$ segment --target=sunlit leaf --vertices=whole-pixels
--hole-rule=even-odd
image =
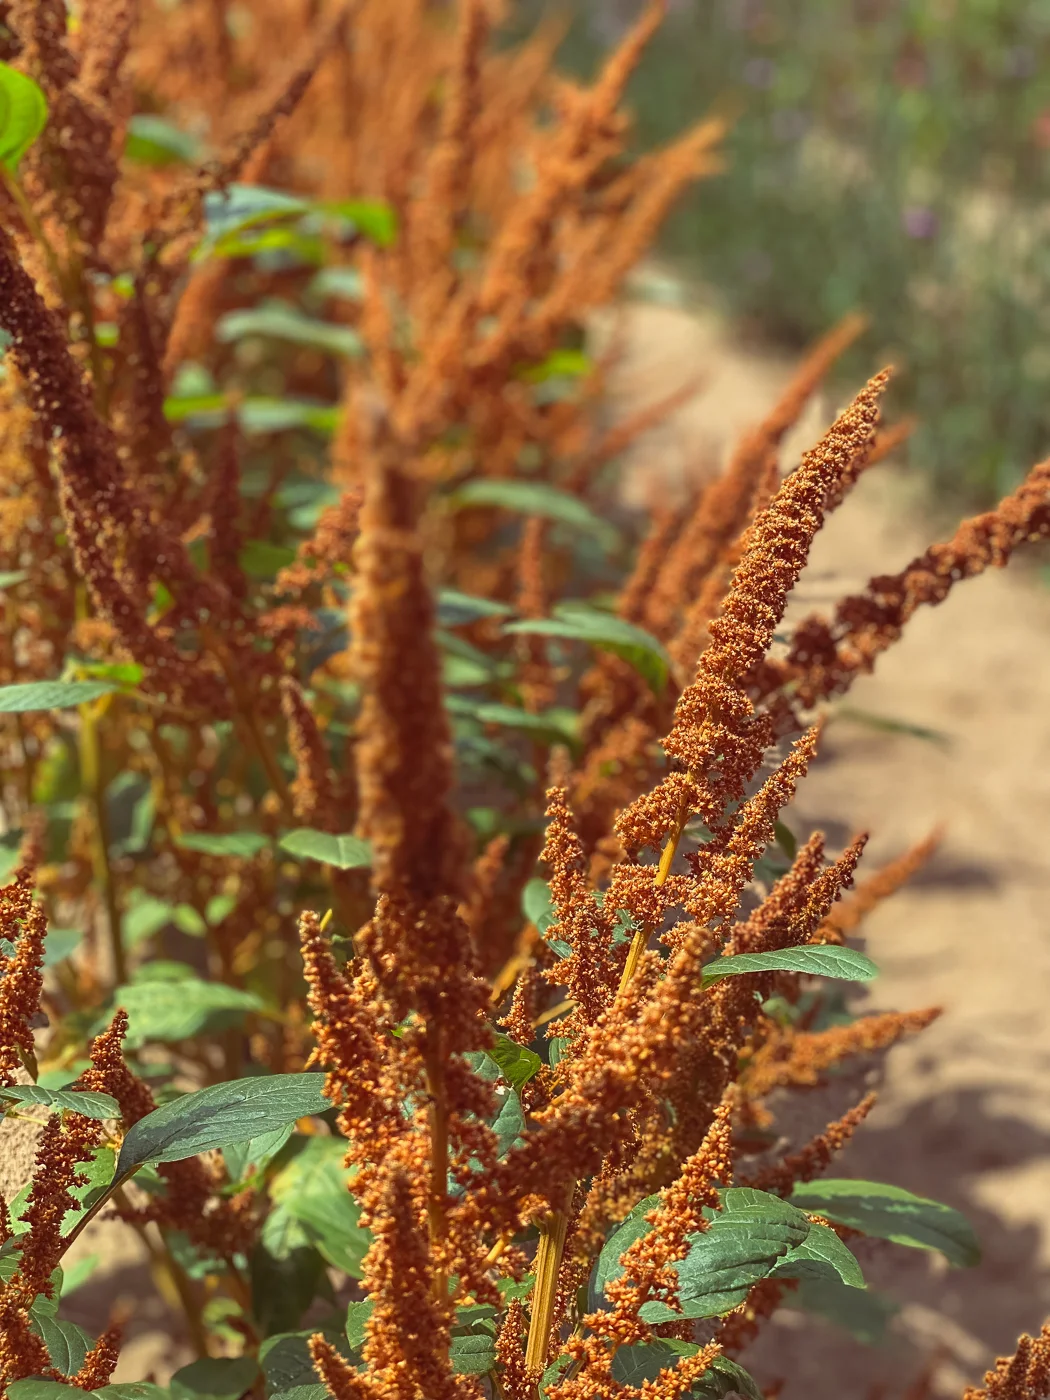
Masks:
[[[0,161],[11,171],[16,170],[21,159],[43,130],[49,117],[47,99],[39,86],[31,77],[0,61]]]

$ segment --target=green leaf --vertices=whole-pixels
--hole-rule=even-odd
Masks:
[[[263,336],[349,358],[358,358],[363,352],[363,342],[358,332],[350,327],[333,324],[310,317],[286,302],[272,300],[255,307],[226,313],[216,324],[216,338],[223,343],[230,343],[251,335]]]
[[[284,834],[279,841],[280,848],[298,859],[311,859],[343,870],[370,867],[372,859],[371,848],[367,842],[351,834],[335,835],[309,828],[299,828]]]
[[[71,1376],[77,1373],[93,1343],[87,1332],[77,1324],[57,1317],[54,1311],[54,1304],[39,1296],[30,1307],[31,1330],[39,1335],[47,1349],[53,1366],[65,1375]]]
[[[897,1311],[897,1305],[890,1299],[872,1290],[849,1287],[831,1276],[822,1278],[804,1278],[785,1301],[785,1305],[818,1316],[840,1328],[865,1345],[877,1346],[885,1342],[888,1323]]]
[[[101,1254],[91,1254],[79,1258],[72,1263],[64,1266],[60,1297],[64,1299],[81,1287],[92,1275],[101,1262]]]
[[[176,840],[176,844],[181,848],[210,855],[251,859],[270,845],[270,838],[259,832],[242,831],[225,833],[189,832],[181,834]]]
[[[238,421],[246,434],[266,434],[303,428],[324,435],[333,433],[340,417],[338,405],[308,399],[255,397],[243,400],[237,411]]]
[[[505,1035],[499,1034],[488,1052],[492,1059],[498,1064],[502,1074],[512,1088],[518,1091],[538,1072],[542,1065],[542,1061],[538,1055],[530,1049],[519,1045]]]
[[[102,1400],[169,1400],[169,1391],[161,1386],[148,1382],[121,1382],[107,1385],[90,1393]]]
[[[82,681],[43,681],[0,687],[0,713],[21,713],[67,709],[116,692],[120,687],[110,682],[101,680]]]
[[[238,554],[238,563],[242,571],[251,578],[266,580],[272,580],[278,572],[293,562],[296,557],[297,552],[294,546],[277,544],[262,540],[253,540],[245,544]]]
[[[159,931],[174,920],[174,906],[167,902],[145,894],[137,889],[135,903],[129,903],[122,922],[123,933],[129,947],[136,947]]]
[[[695,1355],[700,1349],[697,1344],[673,1339],[662,1339],[651,1344],[620,1348],[613,1359],[613,1376],[622,1383],[637,1388],[647,1381],[655,1381],[661,1370],[676,1366],[681,1359]],[[686,1394],[701,1400],[719,1400],[726,1395],[740,1395],[749,1400],[763,1400],[763,1393],[748,1372],[728,1357],[719,1356],[694,1386]]]
[[[860,1266],[854,1255],[831,1228],[824,1225],[812,1223],[806,1239],[788,1253],[772,1271],[770,1277],[802,1279],[831,1277],[849,1287],[862,1288],[866,1286]]]
[[[692,1236],[687,1257],[673,1265],[679,1276],[680,1313],[656,1300],[644,1304],[640,1314],[644,1321],[655,1324],[677,1317],[696,1318],[719,1316],[744,1301],[751,1286],[766,1276],[787,1253],[805,1240],[812,1226],[800,1210],[770,1194],[750,1188],[730,1188],[720,1193],[721,1210],[711,1214],[708,1231]],[[592,1299],[598,1307],[607,1283],[621,1275],[620,1258],[629,1245],[652,1229],[644,1218],[658,1203],[655,1195],[641,1202],[604,1246],[592,1277]]]
[[[518,707],[500,703],[480,703],[472,706],[470,711],[479,722],[522,731],[540,742],[578,744],[579,740],[578,728],[579,716],[570,710],[552,709],[535,714]]]
[[[27,580],[29,576],[28,572],[24,570],[16,570],[12,571],[0,571],[0,589],[7,589]]]
[[[606,550],[614,549],[620,540],[617,531],[592,511],[590,507],[577,496],[544,482],[512,478],[475,478],[456,489],[447,499],[451,510],[487,506],[500,508],[512,513],[547,518],[590,535]]]
[[[798,1207],[860,1231],[867,1235],[911,1247],[939,1251],[956,1267],[970,1267],[980,1262],[980,1247],[971,1225],[962,1214],[947,1205],[914,1195],[896,1186],[860,1180],[822,1179],[813,1182],[796,1185],[790,1201]]]
[[[201,158],[201,143],[191,134],[180,129],[162,117],[154,114],[140,113],[132,116],[128,123],[128,132],[124,154],[127,159],[150,166],[159,167],[180,163],[195,163]]]
[[[45,968],[53,967],[72,955],[83,939],[82,930],[62,927],[53,927],[48,929],[46,937],[43,964]]]
[[[101,1121],[121,1118],[118,1102],[108,1094],[96,1091],[50,1090],[34,1084],[5,1087],[0,1090],[0,1098],[11,1100],[24,1104],[38,1105],[58,1111],[76,1112],[87,1118]]]
[[[77,1388],[54,1380],[39,1378],[31,1378],[9,1382],[6,1393],[10,1400],[72,1400]]]
[[[271,1253],[261,1242],[252,1253],[250,1264],[250,1276],[253,1316],[265,1336],[291,1331],[299,1326],[302,1316],[315,1297],[328,1284],[324,1261],[316,1249],[309,1246],[296,1248],[281,1256]]]
[[[518,1093],[512,1089],[504,1099],[499,1112],[491,1125],[497,1137],[499,1158],[505,1157],[512,1147],[524,1139],[526,1124],[524,1114]]]
[[[309,1138],[301,1152],[276,1175],[270,1184],[271,1198],[303,1228],[307,1238],[331,1264],[353,1277],[361,1277],[361,1262],[372,1242],[372,1234],[359,1223],[360,1209],[349,1190],[349,1174],[344,1165],[345,1145],[340,1138]]]
[[[666,686],[669,673],[669,660],[666,652],[659,640],[646,631],[607,612],[579,603],[557,605],[550,619],[523,620],[505,624],[503,631],[512,634],[541,635],[580,641],[618,656],[636,670],[658,696]]]
[[[237,1358],[202,1358],[183,1367],[172,1376],[170,1387],[172,1400],[239,1400],[254,1384],[259,1372],[259,1365],[254,1357],[244,1356]]]
[[[448,588],[439,590],[436,596],[437,618],[440,625],[444,627],[451,627],[464,625],[481,619],[511,615],[513,608],[504,603]]]
[[[594,361],[584,351],[568,348],[554,350],[542,363],[529,366],[520,371],[520,377],[528,382],[541,383],[554,378],[579,378],[590,374],[594,368]]]
[[[207,193],[204,199],[204,216],[210,235],[215,238],[261,224],[303,215],[309,211],[309,202],[286,192],[262,186],[234,183],[223,190]]]
[[[552,900],[549,884],[539,876],[527,882],[522,895],[522,913],[533,924],[541,935],[545,935],[550,927],[557,922],[557,913]]]
[[[707,987],[726,976],[760,972],[781,971],[857,981],[869,981],[877,975],[878,967],[863,954],[853,949],[831,944],[819,945],[806,945],[775,951],[722,957],[703,967],[703,987]]]
[[[397,215],[395,209],[388,203],[378,200],[349,199],[345,200],[319,202],[315,207],[324,213],[337,216],[352,223],[358,232],[380,246],[385,247],[393,243],[397,234]]]
[[[471,1375],[482,1375],[493,1369],[496,1363],[495,1346],[495,1338],[481,1335],[452,1336],[450,1347],[450,1355],[453,1371],[458,1374]]]
[[[287,1124],[272,1131],[242,1142],[231,1144],[223,1149],[224,1162],[231,1181],[235,1183],[245,1180],[251,1168],[260,1169],[273,1159],[289,1140],[294,1130],[294,1124]]]
[[[216,982],[205,982],[194,977],[140,982],[116,988],[114,1002],[128,1012],[128,1045],[137,1047],[152,1041],[179,1041],[188,1039],[210,1030],[224,1029],[240,1023],[247,1013],[266,1011],[265,1005],[255,993]]]
[[[44,93],[34,80],[5,63],[0,63],[0,161],[11,171],[15,171],[22,157],[43,131],[48,118],[48,105]]]
[[[312,298],[342,298],[360,302],[363,298],[364,283],[360,272],[355,266],[329,266],[321,269],[312,280],[307,290],[307,295]]]
[[[263,1370],[268,1396],[287,1395],[313,1386],[317,1379],[308,1347],[309,1339],[319,1331],[328,1339],[345,1358],[352,1360],[348,1343],[342,1330],[327,1326],[315,1327],[308,1330],[278,1334],[265,1340],[259,1350],[259,1362]]]
[[[350,1346],[355,1352],[359,1352],[364,1345],[366,1325],[374,1309],[374,1303],[370,1298],[362,1301],[348,1303],[346,1326],[346,1335]]]
[[[123,1140],[117,1167],[117,1176],[123,1176],[141,1164],[176,1161],[263,1135],[305,1117],[323,1113],[332,1106],[323,1093],[325,1077],[322,1073],[310,1072],[252,1077],[211,1086],[164,1105],[134,1124]]]

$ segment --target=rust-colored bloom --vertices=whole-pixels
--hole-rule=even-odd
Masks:
[[[1045,1400],[1050,1391],[1050,1323],[1046,1323],[1036,1338],[1024,1333],[1020,1338],[1015,1354],[1011,1357],[998,1359],[994,1368],[986,1373],[983,1387],[967,1387],[962,1400]]]
[[[741,1184],[784,1196],[789,1195],[795,1183],[809,1181],[826,1169],[834,1157],[848,1142],[859,1125],[874,1107],[877,1097],[876,1093],[869,1093],[857,1104],[828,1126],[801,1149],[784,1157],[780,1162],[763,1169],[755,1175],[739,1179]]]

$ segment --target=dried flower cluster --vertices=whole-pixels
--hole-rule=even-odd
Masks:
[[[693,390],[689,379],[609,430],[600,409],[610,361],[588,355],[588,313],[612,301],[681,190],[718,167],[717,120],[634,162],[622,96],[665,5],[649,2],[589,87],[553,73],[556,27],[507,46],[497,0],[97,4],[68,24],[64,0],[14,0],[2,9],[5,62],[36,84],[49,119],[0,193],[0,324],[10,338],[0,381],[0,784],[7,830],[25,833],[13,875],[0,888],[0,1107],[45,1112],[32,1183],[0,1209],[0,1390],[33,1376],[97,1391],[118,1372],[120,1318],[95,1341],[73,1330],[65,1359],[51,1343],[62,1261],[73,1237],[114,1212],[138,1232],[179,1300],[192,1346],[270,1396],[319,1378],[337,1400],[673,1400],[754,1385],[733,1358],[802,1282],[794,1252],[814,1229],[848,1247],[852,1226],[808,1195],[872,1108],[867,1094],[806,1142],[773,1133],[783,1096],[813,1089],[848,1056],[870,1056],[925,1028],[938,1009],[830,1019],[820,974],[870,975],[852,940],[862,919],[934,854],[934,836],[853,886],[866,836],[830,858],[817,831],[785,863],[783,815],[819,748],[823,703],[872,667],[920,605],[1050,532],[1050,477],[1043,463],[1011,497],[903,570],[796,628],[785,655],[775,651],[788,600],[826,516],[910,428],[879,425],[888,369],[874,376],[797,465],[782,458],[785,437],[862,321],[850,317],[812,350],[780,401],[697,498],[638,523],[611,509],[608,465]],[[703,1260],[740,1218],[776,1222],[778,1245],[712,1299]],[[1050,1395],[1044,1335],[998,1365],[970,1400]],[[270,1357],[301,1358],[294,1387]]]

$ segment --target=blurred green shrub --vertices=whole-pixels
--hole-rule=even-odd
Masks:
[[[731,313],[789,344],[804,343],[850,309],[862,308],[872,317],[872,331],[841,369],[853,381],[875,355],[893,359],[901,368],[896,407],[919,413],[922,423],[909,451],[940,493],[986,502],[1014,485],[1050,442],[1050,254],[1044,234],[1050,190],[1050,5],[1040,0],[671,0],[672,13],[641,67],[631,93],[643,145],[666,139],[697,113],[723,106],[735,114],[725,176],[701,186],[668,227],[664,248],[691,261]],[[562,64],[585,71],[638,6],[621,0],[572,0]]]

